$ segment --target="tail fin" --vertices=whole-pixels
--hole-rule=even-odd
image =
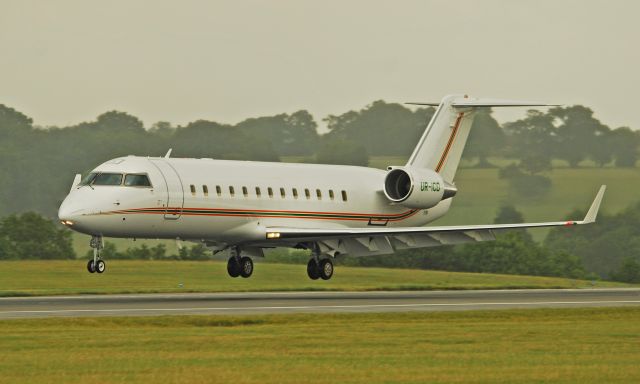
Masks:
[[[482,107],[497,107],[550,106],[550,105],[536,102],[488,99],[475,99],[459,95],[450,95],[443,98],[406,165],[407,167],[428,168],[440,173],[444,180],[448,182],[453,182],[470,130],[476,109]],[[409,103],[420,105],[436,105],[433,103]]]

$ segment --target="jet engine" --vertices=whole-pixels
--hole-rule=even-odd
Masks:
[[[438,173],[428,169],[417,169],[400,167],[390,169],[385,178],[384,187],[384,192],[386,196],[391,202],[403,205],[409,208],[422,209],[430,208],[436,205],[443,200],[452,197],[456,194],[457,190],[454,186],[444,181]]]

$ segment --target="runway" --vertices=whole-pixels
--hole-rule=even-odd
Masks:
[[[509,290],[447,291],[340,292],[292,292],[157,294],[65,296],[0,298],[0,319],[62,317],[137,316],[204,314],[210,315],[233,314],[302,313],[379,312],[480,310],[518,308],[556,308],[577,307],[640,306],[640,289],[636,288],[618,289],[577,289]]]

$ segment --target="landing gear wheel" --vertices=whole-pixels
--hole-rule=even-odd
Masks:
[[[239,276],[241,272],[241,266],[237,259],[238,258],[231,256],[228,260],[227,267],[227,271],[230,277],[231,277],[235,278]]]
[[[96,272],[100,274],[104,272],[106,268],[105,262],[101,259],[100,255],[101,251],[104,247],[103,244],[102,237],[98,235],[92,235],[89,246],[93,249],[93,258],[88,261],[87,265],[87,269],[89,273],[94,273]]]
[[[313,280],[317,280],[320,276],[320,272],[318,264],[314,258],[313,258],[311,259],[310,259],[307,265],[307,273],[309,278]]]
[[[328,259],[323,259],[320,263],[319,273],[320,277],[324,280],[328,280],[332,277],[334,270],[333,263]]]
[[[245,256],[240,259],[240,276],[244,278],[247,278],[251,276],[253,271],[253,262],[251,258]]]

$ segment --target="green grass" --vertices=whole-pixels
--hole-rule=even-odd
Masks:
[[[151,261],[134,261],[116,260],[108,261],[105,274],[90,274],[85,270],[85,260],[71,261],[0,261],[0,296],[34,295],[84,294],[174,292],[286,291],[295,290],[344,290],[348,291],[391,290],[475,289],[534,288],[575,288],[590,287],[594,284],[599,287],[629,286],[621,283],[601,282],[593,283],[581,280],[557,278],[524,276],[378,268],[337,267],[334,277],[329,281],[311,281],[306,274],[306,265],[256,263],[254,275],[249,279],[227,277],[225,262]]]
[[[508,310],[428,313],[259,315],[238,317],[218,316],[200,316],[10,320],[0,322],[0,339],[3,353],[0,362],[0,383],[15,383],[343,383],[640,383],[640,308],[624,308]]]
[[[440,225],[467,224],[483,224],[492,222],[499,207],[504,204],[512,205],[522,212],[527,221],[540,221],[559,220],[576,208],[586,211],[595,195],[599,186],[603,184],[609,185],[601,209],[604,213],[616,213],[635,203],[640,201],[638,194],[640,190],[640,168],[575,168],[559,167],[548,173],[552,181],[552,187],[548,194],[535,198],[527,198],[511,194],[507,181],[498,178],[498,169],[480,169],[467,167],[459,170],[456,181],[459,191],[453,202],[452,208],[446,216],[436,222]],[[143,240],[107,239],[114,242],[119,250],[143,244],[152,246],[160,242],[166,245],[169,253],[177,253],[175,241]],[[384,168],[388,165],[404,164],[406,160],[401,157],[372,157],[370,162],[372,167]],[[74,249],[78,255],[84,255],[88,249],[89,236],[74,234]],[[531,231],[537,240],[542,240],[547,232],[544,228]],[[509,160],[501,159],[490,160],[503,166]]]

